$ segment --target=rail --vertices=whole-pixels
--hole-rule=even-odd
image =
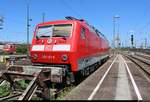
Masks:
[[[143,57],[140,57],[142,58],[134,56],[125,54],[125,56],[138,66],[141,70],[149,76],[150,76],[150,72],[149,68],[150,64],[149,60],[145,59],[145,61]],[[147,68],[147,66],[148,66],[148,67]]]

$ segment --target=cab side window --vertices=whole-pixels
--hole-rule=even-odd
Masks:
[[[82,28],[81,31],[81,38],[84,39],[85,39],[85,28]]]

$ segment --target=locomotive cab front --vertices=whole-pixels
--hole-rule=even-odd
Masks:
[[[75,62],[69,60],[72,60],[71,54],[72,56],[73,52],[75,52],[73,44],[74,44],[73,41],[74,40],[73,38],[74,22],[59,21],[55,21],[55,22],[42,23],[42,24],[37,25],[32,42],[32,45],[30,50],[31,60],[34,65],[40,65],[57,66],[66,67],[66,66],[70,68],[70,70],[72,70],[71,67],[73,67],[73,64],[71,64]]]

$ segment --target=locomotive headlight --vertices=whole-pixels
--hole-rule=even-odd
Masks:
[[[65,54],[61,56],[61,57],[63,61],[67,61],[68,60],[68,56]]]
[[[33,54],[33,58],[35,61],[38,57],[38,55],[37,54]]]

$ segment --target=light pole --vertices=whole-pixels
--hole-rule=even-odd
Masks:
[[[29,58],[29,51],[30,47],[29,40],[29,29],[30,25],[29,22],[33,20],[29,18],[29,4],[27,4],[27,55]]]
[[[115,42],[117,39],[117,47],[119,44],[119,23],[118,26],[118,33],[116,38],[115,40],[116,28],[115,22],[116,24],[116,19],[119,19],[121,17],[119,15],[115,15],[114,17],[113,15],[113,44],[115,49]]]
[[[115,18],[113,16],[113,48],[115,48]]]
[[[42,20],[44,24],[45,21],[45,13],[42,13]]]

